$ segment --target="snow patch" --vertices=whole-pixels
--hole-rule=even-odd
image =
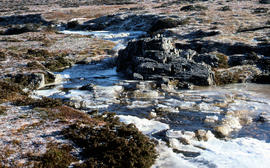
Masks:
[[[121,122],[123,122],[127,124],[135,124],[136,127],[145,134],[148,135],[150,135],[159,132],[163,130],[165,130],[169,129],[169,125],[156,121],[153,120],[143,119],[133,116],[127,115],[128,116],[122,115],[118,115],[118,118],[119,116]]]

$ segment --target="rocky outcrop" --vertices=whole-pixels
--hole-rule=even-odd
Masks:
[[[264,4],[270,4],[270,0],[259,0],[259,3]]]
[[[114,31],[136,31],[155,32],[162,29],[171,28],[188,23],[188,19],[181,19],[180,17],[176,16],[168,16],[149,14],[137,14],[119,13],[121,14],[103,16],[92,20],[90,20],[81,24],[80,23],[73,20],[67,23],[66,28],[69,29],[81,30],[82,29],[87,30],[91,30],[95,31],[99,30]]]
[[[174,47],[171,39],[158,36],[152,38],[143,38],[136,41],[131,41],[125,49],[120,51],[117,61],[117,70],[124,73],[128,77],[132,79],[145,80],[155,80],[163,83],[167,83],[175,79],[180,87],[182,83],[202,86],[206,86],[214,84],[220,85],[234,83],[252,82],[261,83],[269,83],[270,79],[269,80],[270,68],[269,57],[256,52],[259,48],[241,45],[238,44],[227,47],[235,51],[219,50],[221,51],[212,51],[209,45],[205,50],[205,44],[191,46],[176,44],[178,48]],[[217,44],[213,46],[221,47]],[[244,48],[249,49],[253,50],[244,50]]]
[[[180,50],[175,49],[170,38],[156,37],[154,38],[145,38],[130,42],[127,47],[119,52],[119,56],[117,60],[117,70],[124,73],[128,77],[133,79],[150,80],[155,80],[160,81],[167,82],[171,80],[177,80],[181,83],[182,82],[187,82],[195,85],[206,86],[213,84],[213,74],[209,66],[194,62],[194,61],[184,57],[180,55]]]
[[[36,24],[49,25],[50,23],[51,22],[47,22],[41,15],[42,14],[30,14],[28,15],[20,15],[4,16],[0,17],[0,25],[3,26],[14,25],[31,24]]]
[[[36,32],[40,30],[41,28],[41,26],[46,26],[44,27],[51,25],[52,23],[45,20],[41,15],[42,14],[30,14],[28,15],[20,15],[4,16],[0,17],[0,26],[6,26],[5,31],[3,31],[0,35],[10,35],[21,34],[27,32]]]

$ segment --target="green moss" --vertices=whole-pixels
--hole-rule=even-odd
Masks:
[[[31,57],[35,57],[48,58],[52,56],[52,55],[48,50],[42,49],[28,49],[27,54],[31,59]]]
[[[37,89],[40,85],[41,80],[42,82],[42,78],[41,74],[37,73],[30,73],[32,74],[26,73],[21,73],[14,75],[10,75],[9,78],[10,82],[18,84],[21,88],[25,88],[32,89],[30,90]]]
[[[4,51],[0,51],[0,61],[5,61],[6,59],[6,53]]]
[[[71,66],[71,62],[67,59],[65,59],[62,57],[57,57],[56,59],[48,61],[45,65],[45,67],[52,71],[58,71],[62,70],[67,67]]]
[[[24,99],[20,99],[15,102],[15,105],[20,106],[30,106],[35,107],[48,108],[52,108],[57,107],[62,105],[62,101],[60,99],[56,99],[45,97],[44,97],[41,99],[33,99],[28,97]]]
[[[225,55],[220,53],[216,53],[216,55],[218,58],[218,67],[221,68],[228,68],[229,67],[228,62],[228,57]]]
[[[241,71],[235,72],[229,72],[229,71],[224,74],[224,72],[215,71],[215,83],[218,85],[223,85],[227,84],[236,83],[242,82],[241,78],[240,77],[241,73],[242,73]]]
[[[40,63],[36,61],[31,61],[33,62],[29,62],[28,61],[27,66],[29,69],[33,69],[44,70],[44,66],[40,64]]]
[[[52,74],[47,72],[47,73],[44,74],[45,82],[46,84],[50,83],[54,83],[55,81],[55,76]]]
[[[0,106],[0,115],[2,115],[6,112],[7,108],[2,106]]]
[[[21,97],[27,96],[27,94],[26,93],[22,91],[21,87],[17,84],[15,84],[11,82],[0,80],[0,103],[11,101],[13,101]]]
[[[86,114],[82,112],[67,106],[57,106],[59,107],[49,108],[33,108],[40,113],[40,117],[45,120],[58,120],[63,121],[63,122],[72,120],[88,122],[93,122],[93,120]]]
[[[110,113],[106,113],[103,115],[95,118],[105,123],[99,125],[83,123],[76,123],[63,130],[62,133],[67,139],[71,140],[78,146],[83,149],[81,153],[85,160],[84,164],[78,164],[74,166],[79,168],[90,167],[126,167],[133,168],[142,167],[146,168],[151,166],[154,162],[155,158],[157,157],[154,143],[149,140],[149,138],[144,135],[132,124],[126,125],[120,122],[118,118],[114,117],[114,114]]]
[[[76,161],[75,157],[73,157],[70,153],[72,149],[70,146],[66,145],[59,147],[58,146],[53,144],[49,144],[49,145],[47,148],[47,149],[46,153],[41,156],[31,158],[36,161],[38,161],[37,162],[34,167],[45,168],[67,168],[72,162]]]

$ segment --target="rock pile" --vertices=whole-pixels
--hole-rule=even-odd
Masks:
[[[154,38],[143,38],[136,41],[130,42],[127,47],[119,52],[119,56],[117,60],[117,70],[123,72],[127,76],[133,79],[150,80],[160,80],[165,82],[171,80],[177,80],[181,83],[185,83],[185,82],[197,85],[207,86],[213,84],[213,73],[210,68],[210,67],[204,64],[193,61],[190,57],[192,57],[192,53],[188,53],[184,54],[179,50],[175,49],[172,43],[172,39],[160,37],[156,37]]]

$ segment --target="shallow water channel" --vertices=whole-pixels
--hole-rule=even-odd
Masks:
[[[145,134],[160,141],[157,147],[159,155],[154,167],[248,167],[268,167],[270,164],[270,125],[268,121],[262,122],[257,121],[261,114],[270,115],[270,85],[248,84],[236,84],[219,87],[196,88],[193,90],[176,90],[169,87],[165,87],[161,89],[156,89],[154,82],[148,81],[137,81],[125,80],[121,75],[116,72],[116,68],[111,66],[112,59],[107,59],[95,64],[81,65],[76,65],[57,74],[61,77],[62,81],[54,86],[35,91],[34,96],[45,96],[64,99],[69,101],[74,106],[88,112],[92,112],[96,110],[101,112],[106,111],[115,112],[124,123],[133,123]],[[86,35],[91,35],[118,43],[116,50],[125,46],[127,40],[132,39],[144,34],[143,32],[76,32],[64,31],[63,33],[69,34],[74,33]],[[217,126],[230,132],[230,136],[226,138],[216,138],[211,132],[215,132]],[[197,130],[201,130],[203,133],[202,139],[198,138]],[[89,90],[80,90],[81,87],[89,84]]]

